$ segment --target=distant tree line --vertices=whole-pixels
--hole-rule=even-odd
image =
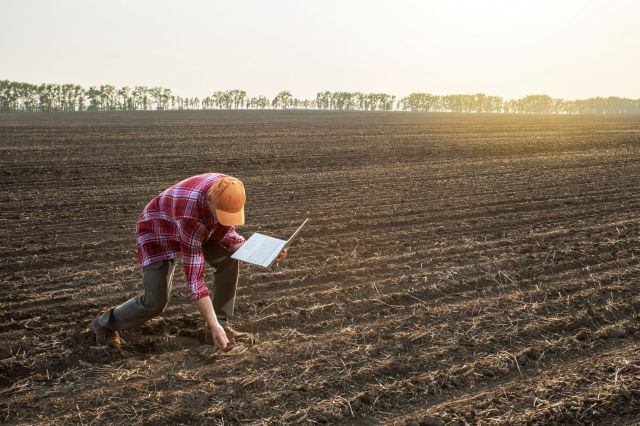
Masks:
[[[118,87],[111,85],[90,86],[88,90],[77,84],[33,84],[0,79],[0,112],[21,111],[27,112],[42,111],[114,111],[159,110],[230,109],[313,109],[359,111],[389,111],[393,110],[435,112],[572,114],[640,114],[640,99],[613,97],[598,97],[579,100],[556,99],[546,95],[532,95],[519,99],[505,100],[501,97],[478,94],[467,95],[461,94],[440,96],[427,93],[413,93],[396,101],[396,96],[384,93],[338,92],[327,91],[319,92],[314,99],[297,99],[288,91],[281,91],[271,100],[264,96],[248,97],[246,91],[238,89],[214,92],[205,98],[175,96],[170,89],[161,87],[129,86]]]
[[[335,92],[325,91],[317,94],[315,100],[314,107],[320,109],[345,110],[367,110],[374,111],[376,110],[389,111],[394,109],[395,96],[383,93],[342,92]]]
[[[413,93],[399,101],[398,109],[414,111],[467,112],[514,113],[559,114],[640,114],[640,99],[634,99],[615,97],[597,97],[580,100],[569,100],[554,98],[547,95],[530,95],[520,99],[516,99],[505,101],[502,97],[488,96],[483,94],[467,95],[454,95],[438,96],[425,93]]]

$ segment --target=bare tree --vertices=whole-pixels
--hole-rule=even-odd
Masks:
[[[290,91],[280,91],[272,101],[272,107],[275,108],[288,109],[291,105],[292,99],[292,95]]]

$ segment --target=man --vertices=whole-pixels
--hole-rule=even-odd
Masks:
[[[233,315],[239,268],[238,261],[230,257],[246,240],[236,232],[234,227],[244,224],[244,207],[246,199],[244,186],[240,180],[223,174],[207,173],[183,180],[159,194],[146,206],[140,215],[136,226],[138,259],[142,274],[144,293],[98,315],[89,325],[99,345],[120,346],[118,330],[134,328],[163,312],[169,301],[176,259],[181,256],[185,274],[187,289],[209,328],[213,342],[222,350],[230,349],[227,320]],[[205,283],[205,261],[215,269],[214,290],[212,296]],[[287,254],[283,250],[276,262],[281,262]]]

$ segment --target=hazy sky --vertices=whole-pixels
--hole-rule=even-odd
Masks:
[[[164,86],[183,96],[205,96],[216,90],[243,88],[251,95],[263,94],[272,97],[279,90],[288,89],[297,97],[314,97],[319,90],[377,91],[403,96],[415,90],[440,94],[484,92],[509,98],[542,93],[569,99],[612,95],[640,98],[640,0],[463,0],[421,1],[299,0],[211,1],[109,0],[0,0],[0,79],[33,82],[73,82],[86,86],[102,84]]]

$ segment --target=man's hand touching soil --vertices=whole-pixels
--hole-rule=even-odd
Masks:
[[[210,325],[213,341],[219,349],[224,350],[222,351],[227,351],[233,348],[233,344],[229,342],[224,329],[219,323],[217,323],[211,326]]]
[[[207,296],[200,299],[196,302],[198,309],[204,318],[211,331],[213,341],[218,348],[224,351],[229,350],[234,346],[229,344],[229,342],[224,329],[220,324],[217,319],[210,297]]]

